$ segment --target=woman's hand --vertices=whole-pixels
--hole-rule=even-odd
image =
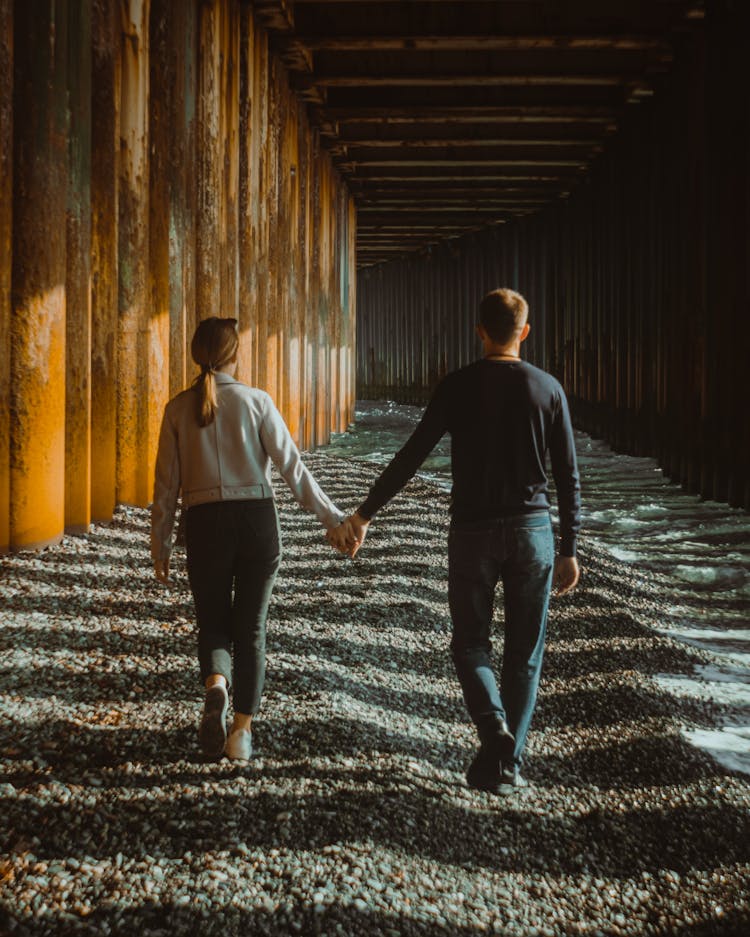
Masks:
[[[170,561],[168,557],[167,559],[155,560],[153,564],[154,573],[158,581],[166,584],[169,579],[169,569]]]
[[[335,549],[344,554],[348,553],[354,540],[354,535],[349,522],[349,519],[345,519],[338,527],[328,529],[325,536],[327,540]]]
[[[326,538],[330,544],[340,552],[348,555],[353,558],[356,554],[364,541],[369,522],[362,518],[356,512],[338,526],[327,531]]]

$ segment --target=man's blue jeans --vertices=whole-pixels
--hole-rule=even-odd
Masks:
[[[491,726],[497,715],[505,719],[516,740],[513,762],[520,764],[535,705],[543,658],[546,624],[554,560],[554,542],[549,513],[538,512],[467,524],[452,524],[449,535],[449,602],[453,625],[451,650],[467,708],[481,735],[483,724]],[[490,658],[494,595],[499,579],[503,585],[505,636],[499,693]]]

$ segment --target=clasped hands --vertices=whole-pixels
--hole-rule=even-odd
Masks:
[[[364,542],[370,521],[363,518],[356,512],[347,518],[337,527],[329,529],[326,533],[326,539],[338,551],[353,558]]]

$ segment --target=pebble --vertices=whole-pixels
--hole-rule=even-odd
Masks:
[[[147,510],[119,507],[113,522],[43,551],[0,558],[0,713],[0,792],[7,845],[0,860],[1,920],[11,934],[137,933],[139,937],[199,933],[316,934],[341,937],[503,934],[510,937],[668,933],[674,922],[700,933],[750,932],[750,899],[747,893],[750,785],[681,741],[684,726],[705,726],[712,710],[669,696],[652,681],[655,672],[687,672],[702,655],[657,633],[647,580],[580,544],[585,577],[574,598],[552,603],[545,668],[524,771],[532,785],[525,798],[498,798],[467,789],[463,774],[477,747],[450,661],[446,555],[447,495],[417,479],[378,516],[358,557],[352,562],[330,551],[314,518],[299,510],[276,479],[285,554],[269,617],[267,678],[264,702],[253,728],[257,757],[245,768],[199,756],[195,730],[202,698],[195,660],[195,630],[182,550],[174,552],[172,584],[165,589],[150,576]],[[355,508],[375,476],[374,467],[315,454],[305,457],[324,489],[345,509]]]

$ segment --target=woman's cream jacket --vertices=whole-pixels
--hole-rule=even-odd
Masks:
[[[305,465],[282,417],[267,393],[239,382],[226,373],[215,373],[218,405],[214,422],[203,428],[197,422],[197,392],[191,388],[177,395],[166,405],[158,445],[151,522],[151,550],[154,561],[169,558],[178,495],[181,490],[183,507],[221,500],[243,500],[273,497],[271,466],[272,461],[299,504],[314,513],[326,528],[336,527],[344,516],[320,488]]]

